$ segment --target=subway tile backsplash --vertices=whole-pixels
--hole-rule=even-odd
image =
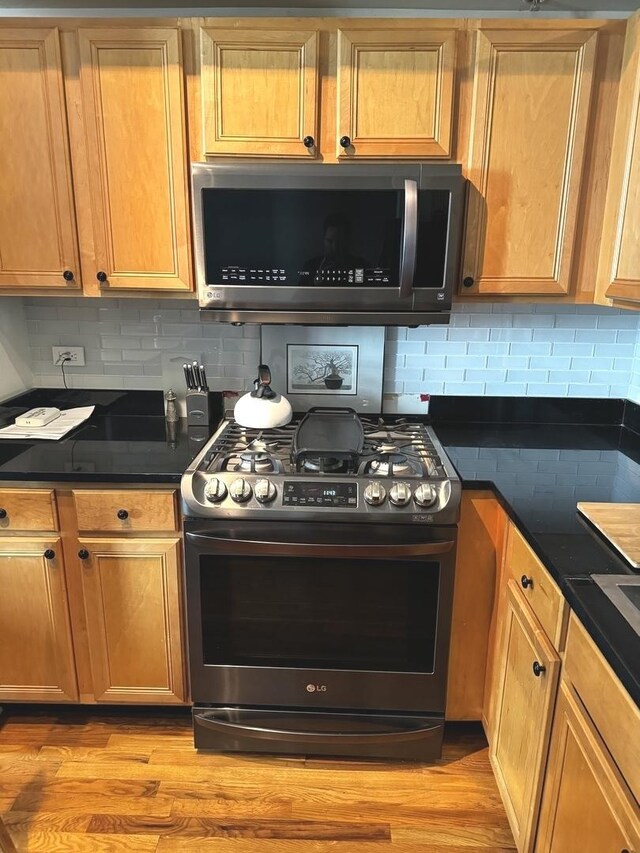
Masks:
[[[628,397],[640,403],[640,317],[637,313],[592,306],[480,302],[454,305],[450,327],[388,328],[385,364],[385,407],[387,411],[420,412],[425,408],[419,400],[420,393],[460,395]],[[60,369],[51,364],[51,345],[76,345],[85,346],[86,367],[67,367],[70,386],[166,389],[181,382],[181,365],[185,359],[201,358],[206,365],[212,389],[242,391],[250,386],[260,356],[259,327],[201,322],[196,304],[180,300],[128,299],[24,298],[34,383],[53,387],[61,384]]]

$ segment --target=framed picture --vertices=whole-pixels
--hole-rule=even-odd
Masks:
[[[313,406],[348,406],[360,412],[377,413],[381,412],[385,331],[384,327],[340,327],[266,326],[261,328],[262,359],[271,369],[273,388],[287,396],[294,410],[302,412]]]

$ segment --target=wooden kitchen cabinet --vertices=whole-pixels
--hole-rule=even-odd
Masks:
[[[611,299],[622,308],[640,304],[640,11],[628,20],[617,111],[605,211],[603,234],[598,270],[596,301],[602,304],[610,304]]]
[[[467,174],[470,180],[466,242],[464,253],[461,293],[466,296],[498,295],[565,296],[570,292],[572,258],[578,237],[576,227],[593,84],[593,72],[598,34],[594,29],[482,28],[477,34]]]
[[[181,619],[181,567],[179,538],[133,538],[82,538],[78,540],[84,604],[93,690],[97,702],[179,704],[186,700]]]
[[[558,695],[538,835],[535,849],[536,853],[563,853],[574,850],[584,853],[632,853],[640,849],[640,820],[637,805],[634,801],[575,690],[563,680]]]
[[[338,29],[337,122],[336,155],[341,158],[384,157],[446,158],[451,156],[454,101],[454,80],[457,30],[439,28],[386,30]]]
[[[534,843],[560,666],[560,659],[534,615],[515,581],[508,580],[503,630],[498,661],[499,670],[494,730],[490,747],[490,759],[519,853],[530,853]]]
[[[79,289],[79,264],[69,151],[69,135],[65,108],[62,67],[58,30],[54,28],[0,28],[0,288],[41,290],[45,288]]]
[[[86,158],[87,188],[78,181],[78,194],[88,193],[91,201],[82,208],[90,213],[91,251],[86,251],[86,279],[103,292],[118,290],[187,291],[192,289],[188,200],[188,157],[186,144],[180,31],[176,28],[124,27],[114,28],[79,29],[80,95],[86,149],[77,154]]]
[[[317,153],[319,80],[318,73],[318,34],[314,29],[302,30],[263,28],[220,29],[207,27],[200,30],[201,99],[203,138],[203,154],[208,155],[228,155],[262,157],[314,157]]]
[[[0,700],[63,702],[77,702],[78,696],[61,539],[56,536],[23,538],[18,536],[4,535],[0,537]]]

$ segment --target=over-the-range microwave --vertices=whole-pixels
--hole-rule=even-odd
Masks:
[[[204,318],[228,322],[377,325],[419,325],[448,322],[452,295],[459,272],[466,184],[459,165],[432,164],[380,165],[303,165],[299,166],[218,164],[192,164],[193,203],[198,294]]]

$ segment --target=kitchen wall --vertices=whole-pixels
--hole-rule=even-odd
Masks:
[[[388,330],[385,369],[385,408],[389,411],[422,411],[419,393],[514,396],[625,397],[632,392],[640,400],[640,314],[593,306],[481,302],[454,306],[451,325]],[[87,367],[68,367],[69,384],[74,387],[111,387],[167,389],[172,383],[183,388],[181,368],[184,359],[201,359],[207,366],[212,389],[243,390],[250,386],[259,357],[258,327],[201,322],[195,304],[181,300],[47,298],[24,299],[35,384],[61,386],[61,370],[52,364],[51,345],[84,345]]]
[[[0,304],[0,401],[31,386],[33,382],[30,366],[31,361],[30,344],[28,337],[23,302],[21,298],[2,297]]]

